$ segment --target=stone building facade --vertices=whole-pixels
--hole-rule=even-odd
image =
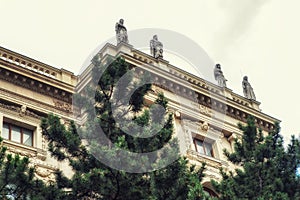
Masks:
[[[4,145],[8,147],[9,152],[18,154],[29,157],[31,162],[35,167],[37,176],[47,181],[53,180],[53,171],[64,166],[64,164],[56,162],[56,160],[52,159],[47,151],[47,146],[41,134],[40,122],[41,118],[47,116],[48,113],[53,113],[59,116],[66,121],[72,120],[72,95],[78,78],[71,72],[62,69],[58,69],[4,48],[0,47],[0,129],[2,138],[4,138]]]
[[[227,149],[229,152],[233,152],[233,146],[234,138],[239,137],[243,134],[236,124],[240,123],[245,124],[249,115],[254,116],[258,127],[260,127],[265,134],[274,128],[274,123],[280,121],[262,112],[259,107],[260,103],[253,99],[246,98],[235,93],[229,88],[215,84],[194,75],[171,64],[166,60],[145,53],[136,49],[128,43],[120,42],[116,46],[108,43],[98,52],[98,58],[104,61],[109,57],[122,57],[129,64],[130,68],[138,74],[137,78],[147,73],[152,77],[152,92],[146,95],[146,100],[150,102],[154,102],[159,92],[163,92],[169,101],[168,106],[169,112],[172,112],[174,116],[174,133],[179,140],[181,154],[186,156],[193,164],[200,166],[202,162],[207,162],[206,175],[203,182],[206,190],[212,194],[213,190],[209,180],[213,179],[220,180],[219,168],[232,169],[235,167],[229,163],[223,153],[223,149]],[[91,63],[79,77],[78,75],[79,90],[90,81],[93,64]],[[213,68],[211,72],[213,75]]]
[[[280,121],[262,112],[259,107],[259,102],[241,96],[226,87],[221,87],[196,76],[174,66],[162,58],[157,58],[138,50],[126,43],[121,42],[116,46],[108,43],[99,51],[98,55],[102,59],[108,56],[116,57],[121,56],[139,74],[150,73],[157,83],[153,85],[153,91],[146,96],[146,101],[153,102],[156,97],[156,91],[162,91],[169,100],[169,111],[174,114],[174,134],[179,140],[181,153],[186,156],[193,164],[200,165],[204,160],[207,164],[206,176],[203,183],[207,190],[211,192],[210,178],[220,180],[219,167],[229,168],[234,167],[229,164],[223,154],[222,149],[233,150],[233,139],[242,135],[236,124],[245,123],[248,116],[253,115],[258,126],[265,132],[272,130],[275,122]],[[65,164],[56,162],[47,151],[47,146],[41,134],[40,119],[49,113],[53,113],[61,117],[66,123],[73,119],[72,97],[75,87],[88,83],[93,65],[91,63],[80,75],[76,76],[71,72],[62,69],[58,69],[4,48],[0,47],[0,128],[4,143],[8,148],[10,152],[29,157],[31,162],[36,166],[36,172],[37,176],[47,181],[53,180],[52,171],[58,168],[65,168]],[[65,174],[72,173],[65,169]]]

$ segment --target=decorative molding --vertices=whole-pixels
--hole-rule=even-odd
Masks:
[[[55,108],[62,110],[66,112],[72,112],[72,105],[69,103],[68,103],[61,101],[53,99],[53,101]]]
[[[26,156],[26,157],[34,159],[38,159],[42,161],[46,161],[47,151],[40,149],[24,145],[10,141],[6,140],[4,140],[4,144],[7,148],[7,149],[10,153],[17,154],[22,156]]]
[[[197,110],[198,111],[203,114],[207,116],[212,117],[212,109],[204,105],[198,104],[200,103],[191,102],[192,106],[196,108]]]
[[[25,115],[27,110],[26,111],[27,107],[25,104],[21,106],[19,114],[22,118],[24,115]]]
[[[42,168],[40,167],[36,167],[35,171],[37,175],[38,175],[44,178],[48,177],[54,172],[52,172],[48,169]]]
[[[22,107],[19,107],[12,105],[5,104],[0,102],[0,108],[2,108],[19,113],[19,114],[21,117],[26,116],[32,117],[34,118],[41,119],[42,116],[40,116],[34,112],[27,109],[27,107],[24,108],[24,105],[20,106]]]
[[[15,93],[11,91],[6,90],[2,88],[0,88],[0,94],[4,96],[8,96],[12,98],[13,99],[17,99],[22,102],[26,104],[27,106],[31,104],[31,105],[35,105],[36,107],[43,108],[49,110],[49,111],[54,113],[65,114],[66,112],[67,111],[58,108],[53,105],[50,105],[43,102],[39,101],[35,99],[30,98],[26,96],[21,95],[17,93]],[[46,113],[45,116],[47,115]],[[1,102],[1,98],[0,100]]]
[[[7,146],[7,150],[11,153],[17,154],[23,156],[30,158],[32,158],[36,156],[36,153],[28,151],[24,151],[23,149],[20,149],[16,147],[9,146],[8,148]]]
[[[205,131],[206,133],[208,131],[209,127],[208,123],[206,121],[204,122],[203,122],[201,126],[201,130]]]
[[[177,72],[173,71],[177,75],[171,79],[167,76],[164,72],[158,70],[157,68],[149,70],[150,69],[143,68],[139,65],[136,66],[132,63],[130,64],[135,67],[136,74],[142,73],[149,72],[156,82],[152,84],[155,86],[154,89],[158,88],[164,90],[174,93],[179,96],[183,97],[192,101],[192,106],[199,110],[200,113],[211,117],[213,116],[214,112],[218,112],[228,116],[242,122],[246,122],[249,115],[253,115],[256,117],[257,123],[256,125],[263,130],[268,131],[272,130],[274,128],[274,124],[263,119],[258,116],[262,115],[266,115],[255,109],[250,106],[251,101],[250,101],[238,95],[231,92],[232,99],[224,96],[222,90],[216,89],[212,85],[208,86],[206,82],[198,78],[200,80],[196,80],[196,77],[192,78],[187,76],[189,75],[179,71]],[[192,89],[186,84],[190,84],[190,83],[196,86]],[[239,108],[237,108],[241,106],[249,111],[242,110]],[[271,121],[280,121],[276,119],[270,119]],[[209,92],[207,95],[207,91]]]
[[[204,162],[208,165],[206,166],[212,167],[218,170],[221,167],[226,167],[226,165],[223,165],[224,161],[218,160],[214,158],[206,156],[203,155],[191,149],[190,148],[187,152],[187,155],[186,155],[188,159],[196,161],[202,163]]]
[[[57,74],[59,73],[59,70],[43,63],[37,61],[24,56],[15,52],[13,52],[9,50],[2,47],[0,49],[0,58],[5,61],[11,63],[15,65],[20,66],[27,69],[32,71],[37,72],[46,76],[53,78],[57,78]]]
[[[53,97],[60,100],[69,103],[73,102],[72,101],[72,93],[63,90],[47,84],[22,75],[16,73],[3,68],[0,68],[1,69],[0,78],[1,79],[11,83],[36,92],[48,96]]]
[[[195,134],[210,138],[210,139],[215,140],[219,139],[225,136],[224,135],[221,131],[220,131],[213,129],[215,128],[209,127],[209,126],[207,122],[203,122],[203,123],[193,121],[185,119],[182,120],[184,130],[190,134],[195,133]]]
[[[34,164],[35,171],[35,175],[36,175],[42,179],[44,181],[48,183],[53,182],[55,182],[55,176],[54,171],[58,170],[57,169],[53,167],[51,167],[51,169],[48,167],[42,166],[38,164]]]
[[[47,154],[47,151],[41,149],[37,149],[32,147],[28,147],[24,145],[20,144],[14,143],[13,142],[4,140],[4,145],[6,146],[9,153],[16,154],[27,157],[30,159],[30,166],[33,166],[35,169],[35,174],[42,178],[42,179],[47,182],[56,180],[53,172],[58,169],[58,168],[52,165],[45,163],[46,158]]]

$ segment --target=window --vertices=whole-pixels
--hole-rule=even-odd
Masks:
[[[4,122],[3,125],[2,137],[5,139],[30,146],[33,146],[33,131],[16,125]]]
[[[195,148],[198,153],[206,155],[212,157],[214,157],[213,152],[212,144],[208,142],[198,139],[194,138],[194,142]]]

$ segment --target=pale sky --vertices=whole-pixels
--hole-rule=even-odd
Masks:
[[[90,53],[99,45],[115,35],[114,25],[120,18],[124,19],[127,30],[150,28],[168,29],[182,34],[190,38],[203,48],[213,61],[221,64],[224,75],[228,79],[227,86],[236,93],[242,95],[242,89],[241,84],[243,75],[247,75],[256,95],[257,100],[262,103],[260,107],[263,112],[281,120],[282,134],[289,138],[290,134],[300,134],[300,93],[299,85],[300,69],[300,22],[300,1],[292,0],[192,0],[185,1],[167,0],[162,1],[154,0],[150,1],[140,0],[114,1],[92,0],[79,1],[31,0],[22,1],[12,0],[0,0],[0,46],[4,47],[58,68],[64,68],[77,74]]]

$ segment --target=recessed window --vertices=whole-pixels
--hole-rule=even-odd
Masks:
[[[5,139],[30,146],[33,146],[33,130],[30,130],[13,124],[4,122],[3,124],[2,137]]]
[[[212,144],[208,142],[195,138],[194,137],[194,142],[195,148],[198,153],[206,155],[212,157],[214,157],[213,151]]]

